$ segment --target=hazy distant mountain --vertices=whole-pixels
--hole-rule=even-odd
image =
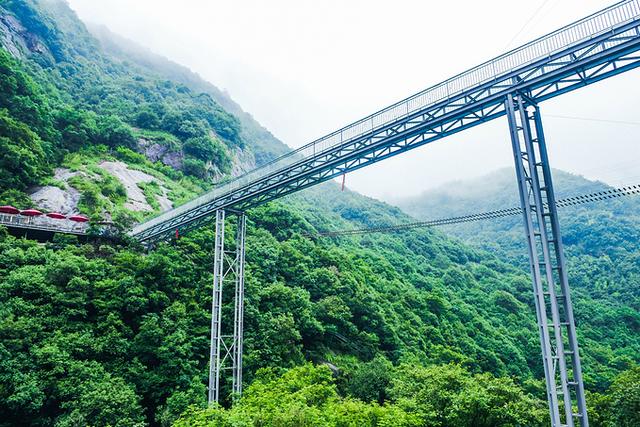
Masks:
[[[221,90],[188,68],[159,55],[139,45],[134,41],[127,39],[112,32],[104,26],[88,25],[88,29],[100,42],[104,50],[116,57],[145,67],[169,79],[186,85],[195,91],[210,94],[224,109],[238,118],[242,124],[241,133],[246,139],[250,141],[256,152],[256,164],[262,164],[291,150],[288,146],[280,141],[235,102],[227,92]]]

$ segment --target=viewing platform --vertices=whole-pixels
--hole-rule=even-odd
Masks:
[[[34,209],[20,210],[12,206],[0,206],[0,225],[6,226],[10,234],[15,236],[35,238],[39,240],[50,240],[57,233],[80,236],[85,236],[90,225],[88,218],[82,215],[72,215],[68,216],[57,212],[44,213]]]

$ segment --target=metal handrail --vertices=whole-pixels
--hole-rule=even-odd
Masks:
[[[180,215],[267,176],[279,171],[296,162],[306,158],[310,158],[376,130],[427,107],[457,96],[462,93],[545,58],[581,42],[598,36],[610,30],[640,17],[640,0],[624,0],[510,51],[396,103],[275,159],[264,165],[223,184],[187,203],[172,210],[159,215],[134,228],[134,233],[162,223],[164,219]]]
[[[12,226],[17,227],[64,232],[84,233],[88,228],[88,223],[79,223],[68,220],[58,219],[53,219],[43,216],[32,217],[14,214],[6,214],[0,213],[0,225]]]

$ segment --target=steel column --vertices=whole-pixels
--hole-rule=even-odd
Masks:
[[[221,325],[222,290],[224,275],[224,242],[225,220],[225,210],[218,210],[216,213],[215,238],[214,247],[214,262],[211,325],[210,356],[209,371],[208,398],[208,403],[218,402],[219,398],[220,360],[220,349],[222,344]]]
[[[245,251],[246,217],[244,214],[239,214],[238,219],[236,249],[237,257],[236,262],[235,289],[234,312],[234,328],[233,351],[233,377],[232,392],[235,397],[239,396],[242,391],[242,368],[243,346],[243,328],[244,306],[244,273]]]
[[[539,109],[532,100],[523,95],[508,95],[505,104],[509,125],[529,256],[538,325],[552,427],[575,426],[588,427],[588,421],[572,306],[550,168]]]
[[[216,215],[216,222],[214,252],[214,276],[211,321],[211,332],[208,399],[209,405],[219,402],[221,386],[220,382],[222,371],[227,370],[232,370],[232,392],[234,397],[239,396],[242,391],[242,362],[244,298],[244,275],[246,216],[242,213],[237,213],[237,229],[235,247],[232,251],[226,251],[224,245],[225,221],[225,210],[217,210]],[[235,286],[234,299],[234,312],[233,335],[222,335],[222,308],[224,283],[232,280]]]

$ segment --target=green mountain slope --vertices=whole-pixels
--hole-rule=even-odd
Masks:
[[[235,409],[203,411],[208,358],[213,232],[208,227],[146,253],[133,244],[79,244],[64,237],[46,244],[10,237],[0,229],[0,426],[20,425],[95,426],[170,425],[192,404],[181,425],[390,425],[544,425],[546,414],[539,351],[527,273],[486,251],[468,246],[433,230],[332,239],[314,239],[314,231],[411,220],[399,210],[329,183],[248,212],[245,363],[247,395]],[[33,188],[75,189],[80,196],[76,209],[97,218],[109,217],[123,226],[161,209],[161,201],[177,204],[212,186],[212,180],[241,170],[280,151],[283,145],[266,135],[213,90],[178,66],[95,39],[62,1],[6,1],[0,3],[0,89],[0,204],[32,205]],[[639,347],[637,314],[592,297],[586,290],[577,310],[585,356],[585,378],[594,398],[590,401],[600,424],[633,421]],[[144,177],[132,183],[122,179],[123,172]],[[166,154],[156,157],[149,146]],[[137,188],[143,199],[131,197]],[[136,210],[146,203],[150,210]]]
[[[0,31],[4,48],[15,57],[23,60],[34,83],[40,86],[40,96],[46,95],[47,100],[39,106],[48,117],[49,126],[55,128],[55,132],[38,136],[51,146],[53,160],[91,144],[100,143],[110,147],[123,147],[148,154],[149,148],[161,153],[154,158],[187,175],[209,180],[222,178],[225,174],[237,174],[269,160],[285,151],[287,147],[272,136],[217,88],[177,65],[149,54],[141,55],[135,50],[118,49],[114,40],[109,39],[103,31],[101,41],[92,36],[63,1],[44,2],[39,6],[29,1],[6,1],[0,8]],[[7,81],[7,96],[14,89]]]
[[[240,133],[254,152],[256,164],[259,165],[287,152],[289,148],[275,137],[255,120],[251,115],[243,110],[237,103],[233,101],[227,93],[222,91],[187,68],[155,54],[147,49],[139,46],[133,41],[123,38],[109,31],[106,27],[96,26],[88,26],[89,31],[98,39],[103,49],[108,53],[121,60],[136,64],[149,69],[170,80],[181,83],[195,91],[208,94],[222,107],[237,118],[241,124]]]

